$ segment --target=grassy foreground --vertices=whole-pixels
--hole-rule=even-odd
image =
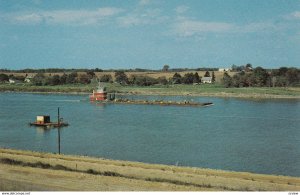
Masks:
[[[203,96],[228,97],[255,98],[281,98],[300,99],[300,87],[289,87],[285,88],[277,87],[272,88],[266,87],[235,88],[225,88],[219,84],[212,84],[190,85],[158,85],[145,87],[135,86],[122,86],[118,84],[105,83],[109,93],[110,92],[123,93],[130,94],[153,95],[180,95]],[[50,86],[35,86],[27,84],[0,84],[0,92],[8,91],[19,92],[31,92],[54,93],[91,93],[93,89],[95,89],[96,85],[95,83],[87,85],[79,84],[68,85]]]
[[[278,176],[237,172],[173,166],[150,164],[135,162],[110,160],[80,156],[62,155],[7,149],[0,149],[0,191],[53,191],[57,190],[62,191],[300,191],[300,178],[283,176]]]

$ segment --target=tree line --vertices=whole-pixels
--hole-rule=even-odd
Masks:
[[[119,83],[123,85],[129,85],[148,86],[158,84],[164,85],[173,84],[190,84],[201,83],[201,78],[196,71],[196,73],[187,73],[182,76],[178,73],[176,72],[172,77],[168,79],[164,76],[156,78],[151,77],[147,76],[137,75],[132,75],[129,77],[126,75],[124,71],[118,71],[116,72],[115,73],[115,82]],[[215,80],[215,75],[213,71],[212,73],[212,82],[216,81]],[[205,77],[210,77],[210,74],[207,70],[204,76]],[[104,78],[110,77],[105,75],[101,78],[106,77]],[[107,81],[105,81],[100,78],[100,81],[105,82]],[[112,81],[112,77],[111,80],[109,81]]]
[[[170,68],[169,65],[164,65],[162,69],[156,69],[158,70],[150,69],[137,68],[133,69],[102,69],[98,68],[90,69],[82,68],[78,69],[70,68],[72,69],[62,68],[56,68],[36,69],[30,69],[30,68],[18,70],[2,69],[0,69],[0,72],[7,73],[53,73],[72,72],[114,72],[118,71],[131,72],[173,72],[194,71],[216,71],[219,69],[217,68],[211,68],[207,67],[199,68]]]
[[[300,70],[296,68],[292,67],[291,68],[283,67],[280,68],[275,70],[268,71],[265,69],[261,67],[257,67],[248,72],[244,71],[241,71],[233,76],[232,77],[226,72],[225,72],[223,77],[222,82],[225,87],[279,87],[296,86],[300,86]]]
[[[176,71],[170,79],[163,76],[156,78],[143,75],[133,75],[127,76],[126,71],[115,71],[114,80],[111,74],[105,74],[98,78],[96,76],[94,71],[89,70],[80,74],[76,72],[66,73],[59,75],[47,76],[43,73],[37,73],[31,80],[31,84],[39,86],[45,85],[49,85],[80,84],[90,84],[92,79],[96,78],[100,80],[100,82],[120,83],[122,85],[126,85],[149,86],[158,84],[162,85],[183,84],[190,84],[201,83],[201,78],[196,71],[196,73],[185,73],[183,76]],[[252,68],[248,65],[241,71],[232,76],[230,76],[226,71],[222,79],[222,84],[226,87],[277,87],[300,86],[300,70],[292,67],[290,68],[284,67],[274,70],[267,70],[261,67]],[[8,75],[3,73],[0,76],[0,83],[7,82],[11,79],[18,80],[24,82],[25,76],[15,76],[12,74]],[[210,72],[206,71],[204,77],[211,77],[211,81],[215,83],[215,76],[214,71]]]
[[[201,83],[201,78],[196,71],[196,73],[187,73],[182,76],[176,72],[171,78],[167,78],[163,76],[155,78],[149,76],[141,75],[133,75],[127,76],[126,71],[116,71],[113,79],[112,75],[108,74],[104,74],[98,78],[100,82],[104,82],[111,83],[115,82],[124,85],[150,86],[158,84],[162,85],[175,84],[188,84]],[[93,78],[96,78],[95,72],[89,71],[87,72],[78,74],[77,72],[73,72],[68,74],[64,73],[63,75],[51,75],[47,76],[43,73],[37,73],[31,80],[31,84],[38,86],[53,85],[76,84],[76,83],[85,84],[89,84]],[[0,74],[0,82],[7,82],[11,79],[22,81],[25,81],[25,76],[16,76],[12,75]],[[212,81],[215,82],[215,77],[214,72],[211,73],[206,70],[205,77],[212,77]]]

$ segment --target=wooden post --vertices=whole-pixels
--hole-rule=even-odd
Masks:
[[[58,118],[57,121],[59,127],[60,125],[60,111],[58,106]]]
[[[60,127],[58,127],[58,152],[60,155]]]
[[[58,124],[58,152],[60,155],[60,115],[59,106],[58,108],[58,122],[57,120]]]

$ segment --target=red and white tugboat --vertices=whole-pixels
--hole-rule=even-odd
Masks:
[[[102,86],[100,82],[99,83],[99,84],[97,88],[97,90],[93,90],[93,92],[90,96],[90,101],[103,101],[107,100],[107,93],[105,87]]]

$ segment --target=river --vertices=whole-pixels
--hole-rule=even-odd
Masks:
[[[133,98],[147,99],[182,100],[205,102],[213,102],[214,106],[204,107],[189,107],[146,105],[97,104],[89,102],[86,95],[33,94],[27,93],[0,93],[0,147],[21,149],[48,152],[57,152],[57,130],[31,127],[27,124],[36,120],[36,115],[50,115],[53,121],[57,120],[57,107],[60,107],[61,114],[65,121],[69,122],[71,126],[61,129],[61,153],[68,154],[85,155],[120,160],[125,160],[174,165],[259,173],[295,176],[300,176],[300,100],[251,100],[232,98],[184,97],[138,96]]]

